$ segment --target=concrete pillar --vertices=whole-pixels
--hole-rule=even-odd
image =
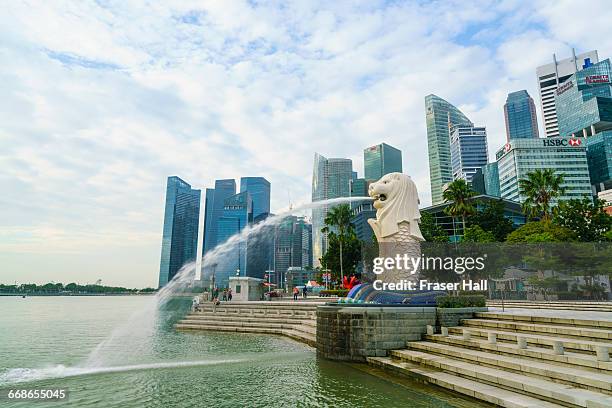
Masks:
[[[595,128],[593,124],[591,126],[591,136],[594,136],[595,134]]]
[[[564,347],[562,342],[560,341],[555,341],[553,344],[553,350],[554,354],[561,355],[565,354],[564,353]]]
[[[597,346],[596,348],[597,360],[600,361],[604,362],[608,362],[610,361],[609,348],[605,346]]]
[[[587,138],[588,134],[587,133],[587,128],[584,128],[583,131],[583,137],[586,138]]]
[[[527,347],[527,342],[526,338],[521,336],[517,336],[517,345],[519,349],[526,349]]]
[[[433,326],[431,325],[427,325],[426,327],[427,331],[427,335],[434,335],[435,331]]]
[[[449,333],[448,332],[448,328],[446,327],[441,327],[441,332],[442,336],[447,337],[448,337]]]
[[[497,343],[496,334],[497,333],[488,333],[488,343],[491,344],[495,344]]]
[[[469,341],[470,339],[471,341],[471,334],[467,329],[463,329],[463,340]]]

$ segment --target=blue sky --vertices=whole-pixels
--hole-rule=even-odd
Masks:
[[[535,74],[535,66],[570,55],[572,46],[579,52],[597,49],[601,58],[612,56],[611,11],[608,1],[590,1],[588,7],[577,1],[508,1],[358,2],[315,2],[169,1],[148,3],[116,1],[78,2],[9,2],[0,13],[0,204],[0,282],[78,281],[137,286],[156,285],[158,270],[166,176],[179,175],[197,188],[212,187],[215,178],[263,176],[272,182],[272,210],[309,200],[313,154],[353,158],[355,169],[362,175],[362,148],[384,141],[403,150],[405,171],[417,181],[423,204],[430,200],[423,96],[433,92],[460,107],[476,124],[488,127],[490,156],[504,143],[503,105],[508,92],[527,88],[539,107]]]

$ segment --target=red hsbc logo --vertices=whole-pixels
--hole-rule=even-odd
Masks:
[[[511,150],[511,145],[512,144],[509,143],[505,144],[504,148],[504,152],[507,152]]]
[[[570,146],[580,146],[582,142],[581,141],[580,139],[572,138],[571,140],[570,138],[568,142]]]

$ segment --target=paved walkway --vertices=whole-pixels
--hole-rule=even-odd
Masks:
[[[612,313],[608,312],[590,311],[562,310],[554,309],[532,309],[510,308],[506,307],[502,313],[502,308],[496,307],[489,307],[489,311],[497,313],[518,315],[552,317],[572,319],[597,320],[604,321],[612,321]]]

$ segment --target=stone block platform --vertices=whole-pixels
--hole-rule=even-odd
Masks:
[[[580,407],[595,408],[612,407],[612,364],[608,355],[612,350],[612,316],[599,311],[524,310],[477,312],[475,318],[462,320],[461,326],[448,328],[448,335],[438,334],[426,334],[423,341],[410,341],[406,343],[406,348],[392,351],[388,357],[369,357],[368,362],[372,365],[382,367],[404,375],[446,388],[504,407]]]
[[[272,301],[224,302],[214,308],[211,302],[201,303],[198,311],[192,312],[176,324],[175,328],[179,330],[198,330],[249,333],[260,333],[286,336],[314,347],[316,346],[316,307],[325,303],[319,300],[300,300],[295,302],[287,300],[288,301]]]

